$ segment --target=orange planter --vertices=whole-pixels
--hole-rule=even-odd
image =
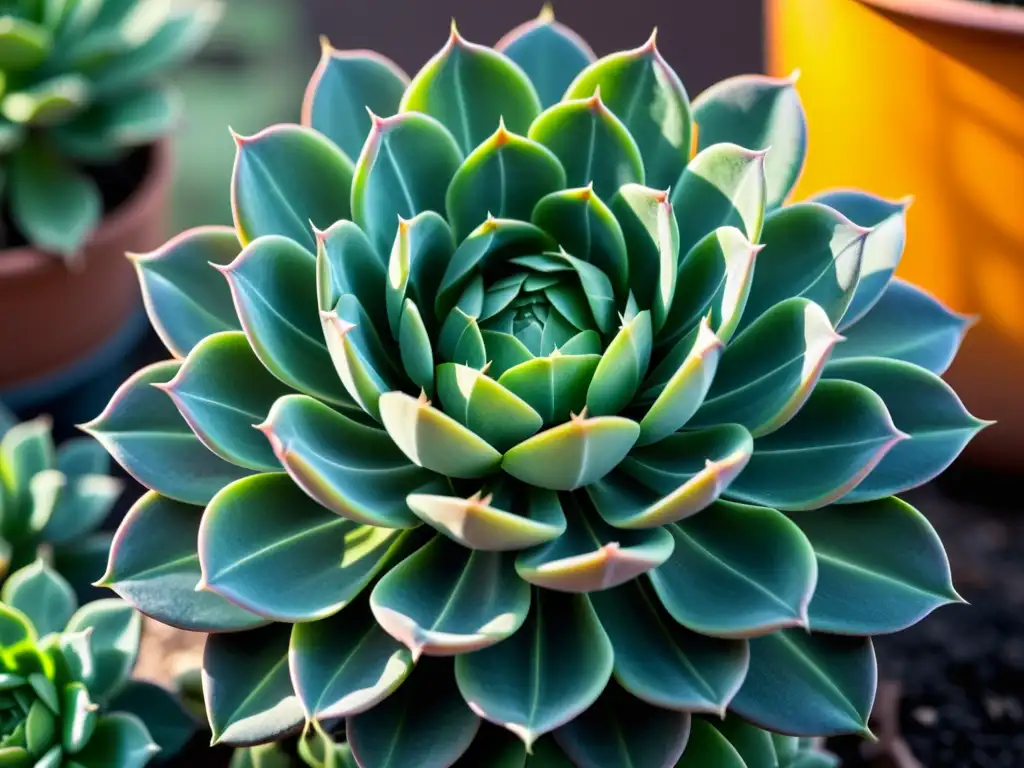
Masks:
[[[925,288],[959,312],[980,315],[983,321],[970,331],[955,365],[946,376],[976,415],[1000,421],[973,441],[964,456],[1008,469],[1024,468],[1024,10],[963,0],[766,0],[768,72],[779,75],[802,70],[797,86],[809,115],[809,157],[795,195],[796,200],[828,187],[852,186],[892,199],[911,194],[916,199],[908,214],[907,248],[898,274]]]

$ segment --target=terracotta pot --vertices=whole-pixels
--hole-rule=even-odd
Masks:
[[[798,200],[826,187],[855,186],[889,198],[916,197],[909,212],[907,248],[898,274],[924,287],[959,312],[980,316],[947,377],[976,416],[999,420],[972,442],[964,456],[1002,469],[1024,468],[1024,411],[1019,402],[1024,373],[1024,9],[964,0],[766,0],[768,72],[779,75],[801,69],[797,86],[809,114],[809,157],[795,196]]]
[[[16,407],[26,407],[33,401],[53,398],[77,384],[104,365],[101,359],[122,356],[137,334],[135,318],[142,304],[133,265],[125,257],[125,251],[143,252],[157,248],[165,239],[167,204],[172,172],[170,145],[165,141],[151,147],[147,174],[130,197],[106,217],[87,243],[80,265],[69,270],[60,259],[28,247],[0,251],[0,396],[17,402]]]

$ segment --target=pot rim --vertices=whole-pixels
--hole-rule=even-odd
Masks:
[[[170,137],[164,137],[151,144],[151,159],[148,171],[132,194],[116,208],[101,220],[99,225],[88,238],[82,249],[103,250],[106,246],[120,238],[123,232],[131,223],[151,202],[172,172],[172,155]],[[16,248],[0,249],[0,280],[9,280],[28,276],[58,267],[64,270],[64,264],[59,257],[27,245]]]
[[[1024,8],[1010,6],[989,4],[975,0],[859,0],[859,2],[881,9],[949,25],[1024,36]]]

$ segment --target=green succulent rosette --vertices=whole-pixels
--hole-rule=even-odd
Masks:
[[[0,593],[0,764],[6,768],[142,768],[159,750],[142,718],[133,713],[134,704],[160,702],[148,688],[163,691],[150,684],[129,680],[139,648],[142,617],[120,599],[97,600],[78,609],[74,594],[67,582],[40,560],[12,574]]]
[[[301,729],[344,735],[350,759],[363,768],[411,766],[722,766],[829,765],[807,738],[866,731],[877,678],[871,636],[901,630],[957,597],[940,541],[924,516],[892,495],[935,478],[981,427],[941,378],[969,322],[893,275],[903,249],[906,206],[849,190],[784,205],[803,163],[807,129],[793,79],[730,78],[691,100],[653,41],[597,60],[577,36],[545,14],[488,49],[457,34],[411,80],[383,56],[326,48],[305,97],[302,122],[239,138],[231,189],[235,228],[198,228],[135,260],[150,316],[173,358],[138,371],[87,428],[148,489],[116,534],[104,583],[158,621],[208,634],[202,677],[214,740],[239,744],[270,742]]]
[[[93,591],[90,584],[103,574],[112,535],[98,530],[120,495],[124,483],[108,475],[110,461],[106,450],[90,437],[78,437],[55,446],[49,417],[40,417],[20,423],[0,405],[0,584],[13,572],[43,557],[67,578],[81,596]]]
[[[170,131],[181,117],[177,92],[158,81],[168,69],[191,56],[206,39],[221,11],[215,0],[3,0],[0,4],[0,200],[9,210],[13,222],[33,246],[72,259],[97,225],[103,213],[102,194],[95,181],[81,167],[108,164],[130,150],[148,144]]]

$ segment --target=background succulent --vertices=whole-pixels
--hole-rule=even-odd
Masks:
[[[132,712],[135,705],[159,700],[148,690],[157,686],[129,680],[139,648],[142,618],[120,599],[101,599],[76,610],[76,600],[69,584],[40,560],[12,574],[0,593],[0,764],[9,768],[142,768],[159,749],[142,719]]]
[[[160,622],[209,633],[202,670],[207,709],[216,741],[267,742],[317,722],[332,734],[339,719],[359,766],[739,766],[829,764],[799,738],[865,731],[877,679],[871,635],[899,630],[956,599],[942,545],[923,515],[890,495],[934,478],[981,427],[940,378],[969,323],[892,275],[903,249],[905,206],[848,190],[783,207],[805,157],[805,121],[792,79],[737,76],[691,101],[654,42],[600,59],[547,12],[487,49],[456,33],[412,80],[377,54],[325,50],[303,102],[303,122],[240,138],[231,190],[236,227],[192,229],[136,262],[151,320],[174,358],[130,377],[88,429],[150,490],[131,510],[115,537],[104,583]]]
[[[50,418],[40,417],[20,424],[0,405],[0,584],[11,572],[31,563],[41,556],[53,564],[73,585],[80,596],[96,592],[89,586],[102,574],[112,535],[97,530],[120,495],[123,483],[107,474],[110,461],[105,449],[91,438],[72,438],[56,449],[52,436]]]
[[[219,14],[220,5],[212,1],[130,0],[4,0],[0,5],[0,199],[8,206],[13,222],[31,245],[69,257],[74,256],[103,215],[102,195],[95,181],[81,166],[109,164],[130,149],[148,144],[168,132],[178,118],[179,106],[175,91],[154,81],[170,67],[189,57],[204,41]]]

